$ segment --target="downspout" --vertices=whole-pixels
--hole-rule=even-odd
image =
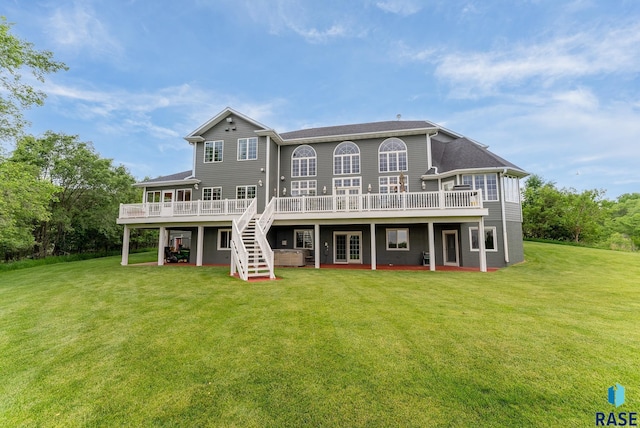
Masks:
[[[276,184],[277,182],[276,193],[277,197],[281,196],[280,195],[280,187],[279,178],[281,175],[281,147],[282,146],[278,145],[278,150],[277,167],[277,171]]]
[[[269,204],[270,198],[270,179],[269,181],[270,175],[270,151],[271,139],[269,135],[267,135],[266,161],[265,170],[266,171],[265,178],[265,207]]]
[[[501,183],[500,181],[501,189],[501,201],[502,219],[503,235],[504,257],[505,263],[509,264],[509,252],[507,231],[506,218],[505,195],[505,175],[508,169],[504,168],[501,174]]]
[[[427,171],[431,169],[432,165],[432,158],[431,141],[431,137],[429,133],[427,133]]]
[[[440,131],[437,131],[433,134],[431,134],[427,133],[427,160],[428,166],[427,170],[431,169],[433,166],[432,154],[431,139],[432,135],[434,137],[438,135]]]
[[[193,147],[193,152],[192,171],[192,176],[195,177],[196,175],[196,153],[197,143],[191,143],[190,141],[190,143]]]

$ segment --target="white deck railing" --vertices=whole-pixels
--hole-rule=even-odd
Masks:
[[[291,214],[345,212],[425,210],[464,209],[472,209],[483,208],[482,195],[481,190],[465,190],[461,191],[412,192],[385,194],[368,194],[285,197],[273,198],[267,206],[260,220],[263,229],[267,231],[276,214]],[[254,199],[239,199],[235,200],[201,201],[157,203],[125,204],[120,205],[120,219],[139,218],[153,218],[199,216],[240,215],[244,213]]]
[[[232,215],[242,215],[254,199],[226,199],[228,200],[204,201],[200,200],[196,201],[182,202],[125,204],[120,204],[120,218],[143,218],[166,217],[195,216]]]
[[[483,208],[481,191],[477,191],[451,191],[378,194],[341,195],[321,196],[308,196],[276,198],[275,214],[296,213],[350,212],[377,211],[393,211],[439,209]]]

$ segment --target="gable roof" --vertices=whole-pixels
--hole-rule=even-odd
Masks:
[[[192,169],[187,171],[185,171],[155,178],[133,184],[137,187],[157,187],[169,185],[173,185],[177,184],[179,185],[184,184],[186,185],[198,183],[201,181],[193,177]]]
[[[216,125],[227,118],[230,114],[236,116],[263,130],[268,130],[269,128],[253,119],[229,107],[228,107],[203,124],[184,138],[186,141],[193,142],[204,141],[203,134]]]
[[[475,169],[508,169],[516,173],[526,174],[524,170],[512,163],[491,152],[486,148],[464,137],[452,141],[444,142],[432,138],[432,160],[433,166],[437,168],[437,172],[433,169],[427,172],[427,175],[437,174],[441,174],[452,171]]]
[[[313,142],[329,141],[346,137],[353,139],[363,138],[367,138],[373,135],[381,136],[388,133],[390,135],[409,135],[415,133],[424,133],[429,130],[436,131],[438,127],[433,123],[426,121],[389,121],[344,125],[304,129],[296,131],[287,132],[279,134],[282,139],[285,143],[293,143],[302,141]]]

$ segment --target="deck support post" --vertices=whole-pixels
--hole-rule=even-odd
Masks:
[[[130,230],[127,224],[124,225],[123,239],[122,256],[121,265],[124,266],[128,265],[129,252],[130,234]]]
[[[196,266],[202,266],[203,262],[203,254],[204,232],[204,226],[198,226],[198,230],[196,253],[197,251],[196,258]]]
[[[371,223],[370,226],[370,231],[371,237],[370,241],[371,253],[371,270],[376,270],[377,268],[377,264],[376,241],[376,227],[375,223]]]
[[[479,256],[479,263],[481,272],[487,272],[486,250],[485,241],[485,237],[484,218],[480,217],[478,224],[478,234]]]
[[[436,260],[435,247],[435,240],[434,223],[429,221],[428,226],[428,234],[429,252],[429,256],[430,260],[429,263],[429,267],[430,271],[436,271],[436,263],[435,258]]]
[[[318,223],[314,224],[314,260],[315,268],[318,269],[320,268],[320,257],[321,253],[320,236],[320,226]]]
[[[158,266],[163,266],[164,264],[164,251],[165,247],[167,244],[167,234],[166,227],[162,226],[161,226],[159,230],[158,256]]]

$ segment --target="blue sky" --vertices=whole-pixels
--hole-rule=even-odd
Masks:
[[[99,154],[126,166],[138,179],[177,172],[191,168],[191,147],[183,138],[228,105],[280,132],[302,128],[395,119],[398,113],[405,119],[427,119],[489,146],[493,152],[561,187],[606,189],[608,198],[640,190],[640,2],[633,0],[510,0],[325,0],[321,1],[267,0],[85,0],[5,0],[0,10],[14,26],[12,33],[52,52],[71,69],[48,77],[44,85],[32,82],[49,94],[45,106],[27,111],[33,135],[49,130],[77,135],[84,141],[92,141]]]

